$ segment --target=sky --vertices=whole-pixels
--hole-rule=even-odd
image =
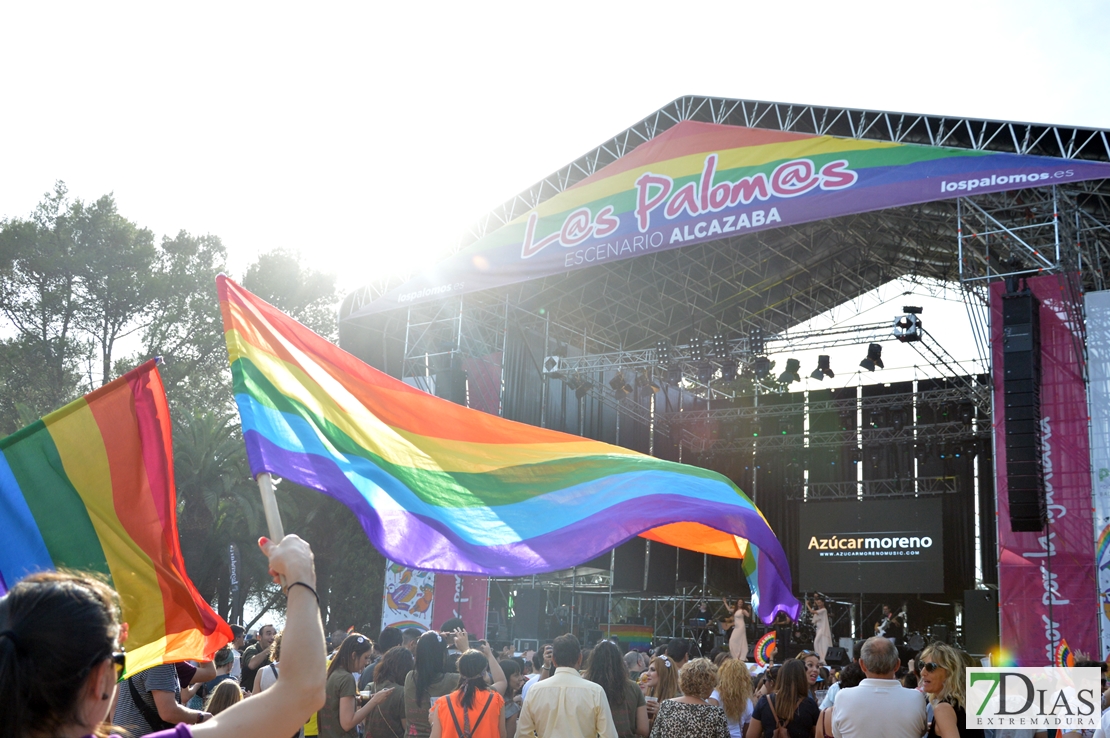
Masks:
[[[113,192],[123,214],[161,236],[183,230],[220,235],[229,250],[232,274],[239,274],[256,255],[277,247],[300,252],[316,267],[337,273],[344,293],[390,272],[416,269],[450,250],[473,221],[530,185],[679,96],[691,94],[1103,127],[1109,128],[1110,2],[973,2],[894,3],[596,2],[553,3],[8,3],[0,7],[0,63],[5,109],[0,119],[0,218],[26,216],[57,180],[65,180],[73,196],[88,200]]]

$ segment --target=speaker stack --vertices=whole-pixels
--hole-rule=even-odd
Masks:
[[[1042,464],[1042,442],[1040,430],[1040,396],[1041,354],[1039,323],[1039,303],[1030,290],[1008,292],[1002,299],[1003,325],[1003,377],[1007,482],[1011,530],[1015,532],[1043,532],[1046,522],[1045,491]]]

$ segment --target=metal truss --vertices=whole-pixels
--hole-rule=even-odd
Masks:
[[[930,496],[956,493],[960,491],[957,477],[917,477],[876,480],[853,481],[829,483],[808,483],[804,494],[793,494],[787,499],[796,500],[804,500],[808,502],[827,500],[856,499],[861,495],[865,497],[889,497]]]
[[[895,445],[913,449],[918,438],[927,439],[930,444],[960,443],[990,438],[990,427],[975,429],[961,422],[908,425],[899,430],[884,427],[801,433],[761,433],[756,437],[750,433],[745,437],[730,436],[727,429],[715,437],[700,433],[684,422],[679,435],[684,447],[696,453],[735,453],[747,451],[757,453],[824,448],[856,448],[862,437],[862,445]]]

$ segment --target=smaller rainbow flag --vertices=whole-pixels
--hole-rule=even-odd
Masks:
[[[1075,658],[1074,654],[1068,645],[1066,639],[1062,639],[1054,652],[1054,666],[1059,667],[1075,667]]]
[[[777,643],[776,638],[776,631],[769,631],[756,642],[754,649],[754,657],[756,662],[759,666],[766,667],[770,666],[773,662],[773,658]]]
[[[622,645],[629,649],[639,650],[650,649],[654,632],[652,627],[647,625],[623,624],[601,624],[597,627],[606,638],[615,636],[619,638]]]
[[[208,660],[233,637],[228,625],[212,611],[187,576],[176,529],[176,504],[169,410],[156,362],[152,360],[0,441],[0,595],[29,574],[64,567],[106,575],[119,595],[123,619],[129,626],[126,668],[128,675],[156,665],[189,659]]]

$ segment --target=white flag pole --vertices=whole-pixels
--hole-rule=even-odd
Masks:
[[[270,474],[264,472],[257,476],[264,512],[270,539],[276,544],[284,538],[284,531],[276,499],[273,482]]]

